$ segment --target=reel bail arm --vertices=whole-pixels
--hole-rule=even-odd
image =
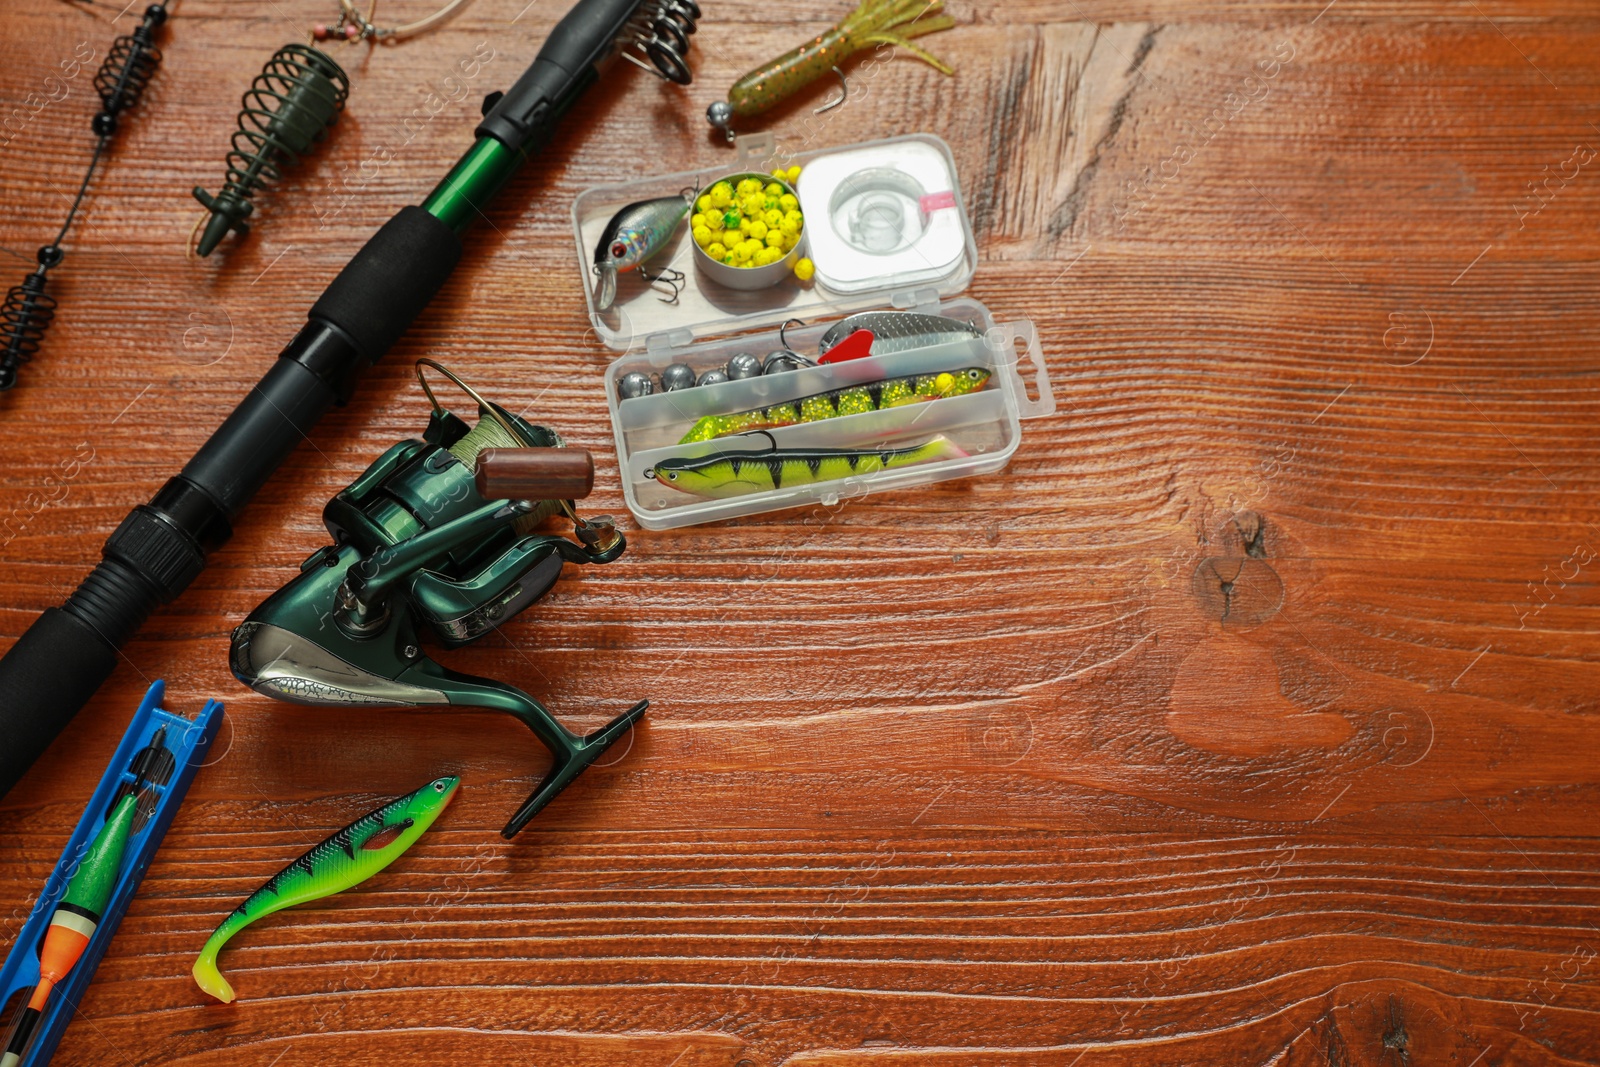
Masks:
[[[468,514],[388,548],[380,550],[350,567],[339,591],[340,623],[359,633],[370,632],[382,626],[388,616],[387,600],[392,588],[427,563],[461,546],[488,536],[534,510],[534,504],[526,500],[492,502]]]

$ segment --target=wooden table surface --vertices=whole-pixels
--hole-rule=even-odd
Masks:
[[[783,145],[830,145],[927,130],[952,144],[981,250],[972,296],[1039,326],[1059,402],[998,476],[670,533],[636,532],[617,566],[568,575],[545,603],[450,664],[520,684],[585,728],[648,696],[652,713],[614,762],[587,774],[511,844],[496,832],[547,760],[525,728],[492,713],[334,712],[281,705],[243,690],[225,666],[230,629],[323,542],[322,503],[426,416],[410,363],[429,354],[597,453],[597,508],[623,513],[595,343],[574,269],[568,208],[589,184],[731,159],[701,115],[738,74],[842,16],[844,6],[704,2],[688,91],[624,70],[578,105],[558,146],[524,172],[470,238],[461,268],[404,341],[280,471],[189,591],[150,620],[70,732],[0,804],[0,933],[9,944],[147,683],[166,678],[175,711],[224,698],[228,720],[59,1050],[57,1064],[231,1065],[439,1063],[709,1065],[1600,1064],[1600,768],[1597,753],[1600,261],[1600,22],[1580,0],[951,0],[958,28],[925,41],[958,75],[898,59],[824,120],[792,106],[767,124]],[[327,279],[386,217],[423,196],[468,143],[481,94],[507,85],[531,59],[564,0],[475,0],[444,30],[395,50],[340,49],[354,86],[333,142],[261,200],[259,232],[221,257],[185,259],[197,184],[216,187],[239,93],[272,50],[337,12],[332,0],[184,0],[164,35],[165,63],[99,178],[52,285],[62,305],[44,351],[4,400],[0,633],[7,643],[77,584],[116,522],[173,474],[271,362]],[[16,283],[61,215],[88,151],[92,67],[135,18],[103,5],[12,0],[0,25],[2,244]],[[229,907],[303,849],[377,802],[447,771],[464,776],[462,798],[412,852],[360,889],[256,924],[223,957],[241,1000],[212,1004],[188,977],[193,955]],[[467,85],[445,79],[481,46],[494,56]],[[433,5],[393,0],[381,14],[410,19]],[[83,47],[96,58],[64,82],[61,65]]]

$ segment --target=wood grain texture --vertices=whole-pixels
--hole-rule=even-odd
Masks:
[[[1600,20],[1577,0],[952,2],[960,26],[927,42],[959,75],[888,62],[821,120],[797,104],[773,117],[780,143],[843,144],[918,129],[941,134],[955,150],[983,256],[970,292],[1002,315],[1035,318],[1061,403],[999,476],[672,533],[635,533],[622,563],[562,580],[548,601],[451,665],[521,683],[576,725],[593,726],[645,695],[653,709],[624,752],[583,778],[512,844],[494,833],[547,759],[524,729],[494,714],[338,713],[278,705],[240,689],[225,669],[228,631],[322,541],[320,504],[425,414],[408,367],[434,356],[597,455],[596,506],[623,512],[599,372],[611,357],[589,335],[568,222],[571,199],[589,184],[719,159],[700,112],[735,77],[843,12],[707,0],[689,92],[619,73],[578,105],[565,138],[523,174],[473,234],[462,267],[408,337],[271,482],[193,588],[144,627],[113,679],[0,809],[0,936],[10,941],[148,679],[165,677],[179,711],[222,696],[229,720],[57,1055],[66,1064],[537,1063],[828,1067],[1600,1063],[1600,763],[1596,759],[1600,416],[1600,187],[1594,167],[1529,192],[1595,144]],[[466,144],[479,97],[520,73],[564,4],[477,0],[439,34],[352,64],[351,104],[332,143],[263,199],[258,233],[222,258],[186,260],[195,184],[215,186],[238,92],[267,55],[333,4],[184,0],[165,38],[166,63],[103,173],[55,279],[62,307],[45,352],[6,399],[0,633],[8,641],[79,582],[105,535],[187,458],[273,358],[327,280],[382,219],[422,197]],[[229,907],[291,857],[371,805],[446,770],[464,775],[462,799],[407,857],[357,891],[252,926],[223,959],[240,1001],[209,1004],[187,975],[194,952]],[[0,146],[0,246],[26,255],[48,235],[87,151],[87,77]],[[16,107],[80,41],[104,54],[116,9],[17,0],[0,29],[0,102]],[[496,53],[467,95],[409,134],[399,123],[482,41]]]

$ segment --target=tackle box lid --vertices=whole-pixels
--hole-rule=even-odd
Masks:
[[[919,133],[837,147],[784,152],[770,133],[740,134],[734,154],[704,168],[590,187],[577,196],[571,209],[579,276],[596,336],[612,350],[670,351],[706,337],[760,329],[795,319],[811,322],[871,309],[927,307],[968,287],[977,263],[976,243],[962,197],[956,165],[947,143],[933,134]],[[807,284],[785,269],[782,279],[770,287],[742,290],[719,283],[696,247],[687,216],[660,251],[642,265],[653,274],[680,272],[675,298],[666,283],[649,284],[636,268],[619,275],[614,303],[606,311],[597,307],[595,257],[600,238],[617,211],[632,203],[696,190],[704,192],[721,179],[754,175],[770,181],[773,167],[802,167],[795,191],[805,215],[798,255],[813,259],[818,274]]]

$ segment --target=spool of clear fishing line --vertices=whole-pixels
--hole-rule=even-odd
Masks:
[[[931,145],[913,143],[867,147],[814,159],[801,174],[798,193],[805,217],[824,221],[807,229],[818,281],[829,289],[846,293],[938,283],[949,278],[965,264],[966,236],[958,206],[956,179],[945,156]]]

